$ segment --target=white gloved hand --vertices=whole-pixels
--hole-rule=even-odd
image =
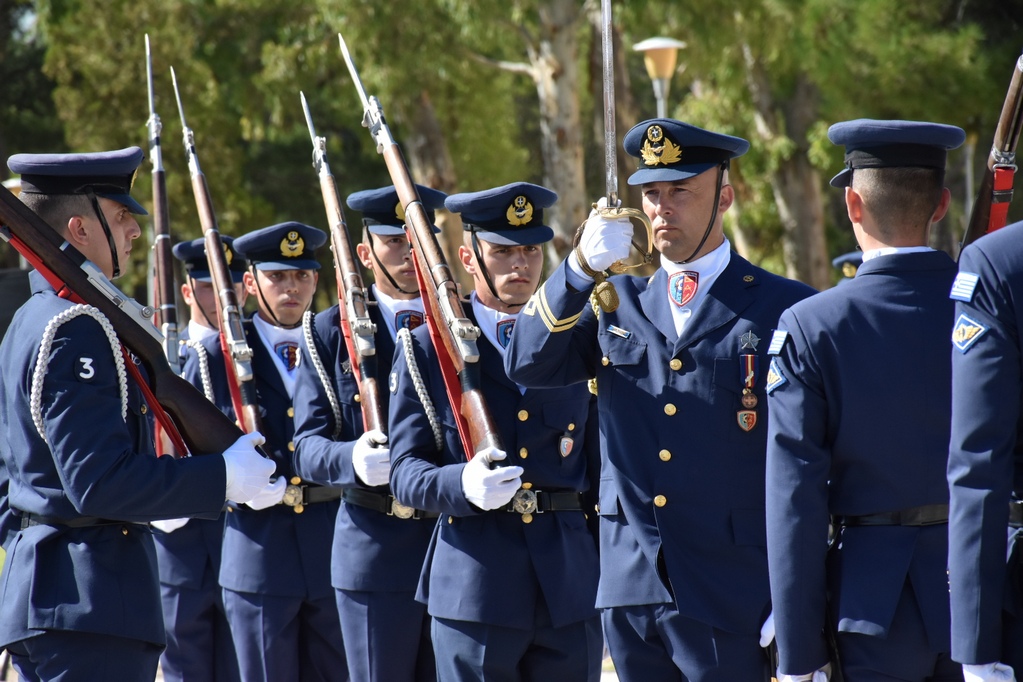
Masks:
[[[223,453],[226,470],[226,498],[239,503],[247,503],[268,485],[270,477],[275,472],[276,466],[272,459],[263,457],[255,448],[265,442],[264,437],[256,431],[242,436]]]
[[[1015,682],[1014,672],[1012,668],[1004,664],[996,662],[997,663],[979,664],[964,664],[963,669],[965,682]]]
[[[633,235],[633,223],[627,218],[607,218],[599,215],[597,209],[592,209],[586,222],[579,243],[579,249],[590,269],[597,271],[607,270],[614,261],[628,259]],[[597,207],[606,207],[606,198],[601,197]]]
[[[278,504],[283,498],[287,487],[287,481],[285,477],[279,477],[277,480],[271,483],[261,490],[251,499],[246,503],[250,508],[256,510],[262,510]]]
[[[771,644],[775,637],[775,624],[772,610],[763,624],[760,633],[760,638],[759,643],[762,648],[767,648]]]
[[[490,468],[490,463],[506,459],[506,452],[490,447],[476,454],[463,468],[461,478],[462,491],[466,499],[480,509],[487,510],[496,509],[510,502],[515,493],[521,485],[522,466],[513,466]]]
[[[379,486],[389,483],[390,469],[389,447],[381,447],[388,442],[387,436],[379,430],[374,429],[363,433],[356,442],[352,456],[354,470],[359,479],[368,486]]]
[[[182,527],[187,524],[190,518],[187,517],[183,518],[178,518],[159,520],[151,522],[150,525],[164,533],[170,533]]]
[[[831,674],[831,664],[829,663],[820,669],[809,674],[797,675],[777,675],[778,682],[829,682]]]

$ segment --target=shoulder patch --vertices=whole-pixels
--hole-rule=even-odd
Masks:
[[[391,371],[389,378],[389,389],[392,394],[396,393],[398,388],[398,377],[397,372]]]
[[[971,301],[976,286],[979,280],[979,275],[973,273],[962,271],[957,274],[951,289],[949,297],[952,299],[967,302]]]
[[[780,352],[788,336],[788,332],[783,330],[775,330],[772,336],[770,344],[767,351],[769,355],[778,355]]]
[[[952,332],[952,341],[954,346],[964,353],[978,341],[989,328],[964,314],[960,314],[956,321],[955,325]]]
[[[775,357],[771,359],[766,379],[766,390],[768,394],[784,384],[788,381],[781,369],[779,359]]]

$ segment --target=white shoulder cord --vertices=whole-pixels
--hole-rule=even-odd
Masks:
[[[332,438],[336,439],[340,434],[342,426],[342,416],[339,401],[327,374],[314,342],[312,328],[314,316],[312,311],[306,311],[303,317],[303,331],[307,349],[333,413],[335,421],[335,425]],[[356,361],[350,357],[349,362]]]
[[[33,375],[30,396],[30,409],[34,425],[43,441],[49,445],[44,428],[42,413],[42,400],[43,386],[48,367],[48,357],[58,328],[64,323],[81,315],[87,315],[93,318],[100,324],[110,344],[117,374],[121,405],[122,420],[127,421],[127,377],[120,342],[109,321],[97,308],[87,305],[76,305],[59,313],[48,322],[44,330]]]
[[[397,339],[402,342],[403,350],[410,376],[417,394],[424,409],[434,435],[435,443],[438,451],[443,450],[443,436],[435,407],[426,389],[414,355],[411,332],[407,328],[403,327],[397,331]]]
[[[208,401],[215,402],[209,366],[209,357],[205,348],[200,341],[191,339],[184,342],[187,346],[195,350],[199,365],[199,369],[203,392]]]

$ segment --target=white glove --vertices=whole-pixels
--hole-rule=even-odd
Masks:
[[[187,524],[190,518],[187,517],[183,518],[177,518],[154,521],[150,523],[151,526],[165,533],[170,533],[182,527]]]
[[[461,477],[462,492],[468,501],[484,511],[496,509],[510,502],[515,493],[521,486],[522,467],[518,466],[499,467],[494,469],[489,468],[492,462],[506,459],[506,452],[490,447],[476,454],[463,469]]]
[[[831,674],[831,664],[829,663],[820,669],[809,674],[797,675],[777,675],[778,682],[829,682]]]
[[[262,510],[278,504],[283,498],[287,487],[287,481],[285,477],[279,477],[277,480],[271,483],[257,493],[247,504],[251,508],[255,510]]]
[[[1012,668],[1001,663],[997,663],[963,665],[964,678],[965,682],[1015,682],[1014,672]]]
[[[759,643],[762,648],[767,648],[771,644],[775,637],[775,625],[772,610],[763,624],[760,633],[760,638]]]
[[[276,466],[272,459],[263,457],[255,448],[265,442],[264,437],[256,431],[242,436],[223,453],[226,470],[226,498],[241,503],[247,503],[268,485],[270,476],[275,472]]]
[[[381,446],[387,442],[387,436],[379,430],[374,429],[363,433],[356,442],[352,454],[354,472],[362,482],[369,486],[379,486],[389,483],[390,465],[389,448]]]
[[[616,261],[628,258],[633,234],[633,223],[627,218],[606,218],[599,215],[596,209],[592,209],[583,230],[579,245],[579,249],[591,270],[604,271]],[[597,202],[599,207],[606,207],[606,197]]]

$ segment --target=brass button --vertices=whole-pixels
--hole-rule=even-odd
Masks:
[[[295,413],[294,407],[289,407],[287,411],[287,416],[290,417],[294,417]]]
[[[669,366],[671,369],[676,371],[682,368],[683,364],[681,360],[677,358],[674,358],[669,362]]]
[[[122,526],[121,533],[122,531],[122,535],[127,536],[129,532],[127,526]]]
[[[301,482],[301,478],[297,476],[293,476],[290,480],[290,484],[295,485],[299,485]]]
[[[447,519],[448,525],[453,524],[453,517],[449,516]]]
[[[676,414],[677,410],[676,405],[669,403],[665,405],[664,409],[665,415],[672,416]]]
[[[295,450],[295,446],[294,441],[290,441],[288,444],[288,450],[292,452],[296,451]]]
[[[595,512],[599,514],[600,512],[600,506],[599,504],[595,504],[594,507]]]
[[[667,501],[665,495],[657,495],[653,501],[655,506],[660,507],[664,507]]]
[[[524,422],[529,419],[529,413],[525,410],[520,410],[517,415],[518,420]]]
[[[140,412],[144,415],[148,413],[148,407],[146,404],[142,404],[140,408]]]
[[[528,482],[524,482],[521,486],[523,489],[528,490],[532,488],[532,483]]]
[[[361,395],[357,393],[357,394],[354,395],[354,401],[358,403],[361,402]]]
[[[601,365],[605,366],[609,365],[610,361],[608,357],[604,356],[601,360]]]
[[[568,426],[568,431],[572,431],[575,430],[576,426],[575,423],[570,423]]]
[[[532,522],[533,520],[533,515],[530,513],[526,513],[521,515],[522,521],[523,523],[528,524]]]
[[[658,454],[660,459],[666,462],[670,460],[672,456],[671,452],[666,449],[661,449]]]
[[[520,458],[524,459],[528,457],[528,452],[527,448],[524,447],[520,449],[519,454]]]
[[[300,504],[293,506],[294,513],[299,514],[303,513],[304,511],[304,506]]]

